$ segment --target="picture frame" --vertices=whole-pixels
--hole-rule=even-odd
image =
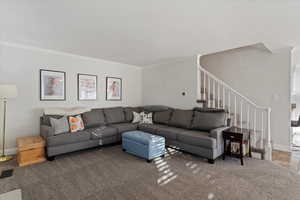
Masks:
[[[81,73],[77,74],[77,92],[78,100],[81,101],[88,101],[97,100],[97,75],[86,74],[82,74]]]
[[[60,71],[50,70],[40,69],[40,101],[65,101],[66,99],[66,72]]]
[[[106,77],[106,100],[109,101],[121,101],[122,99],[122,79],[117,77]]]

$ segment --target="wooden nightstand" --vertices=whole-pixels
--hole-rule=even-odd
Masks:
[[[244,151],[243,147],[245,143],[248,144],[249,150],[248,156],[251,157],[251,145],[250,134],[250,130],[246,129],[243,129],[235,127],[231,127],[223,131],[224,147],[223,160],[225,160],[226,153],[227,154],[231,155],[231,142],[236,142],[240,144],[239,151],[240,149],[240,153],[239,155],[241,163],[241,165],[245,164],[243,162]],[[227,149],[226,141],[229,141],[229,145]]]
[[[45,143],[44,139],[40,136],[30,136],[32,137],[27,137],[17,138],[17,144],[18,152],[17,159],[19,166],[23,166],[30,165],[36,163],[44,162],[46,160],[45,155]]]

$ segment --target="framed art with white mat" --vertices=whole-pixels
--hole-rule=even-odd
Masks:
[[[78,74],[78,100],[97,100],[97,77],[96,75],[84,74]]]
[[[66,99],[66,73],[61,71],[57,71],[40,69],[40,100],[43,101],[65,101]]]
[[[122,99],[122,80],[121,78],[111,77],[106,77],[106,100],[113,101],[121,101]]]

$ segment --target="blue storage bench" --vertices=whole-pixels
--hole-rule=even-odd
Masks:
[[[129,132],[124,132],[122,135],[122,146],[123,150],[134,155],[144,158],[149,162],[153,159],[165,155],[165,138],[160,136],[154,135],[141,131],[127,131]]]

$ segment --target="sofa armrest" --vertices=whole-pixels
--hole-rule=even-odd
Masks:
[[[226,126],[223,126],[225,127],[221,127],[214,129],[213,128],[210,132],[210,136],[214,138],[218,141],[222,141],[223,139],[223,137],[222,132],[230,127]]]
[[[54,134],[54,129],[50,126],[45,125],[41,125],[40,128],[40,134],[45,140],[49,137],[53,136]]]

